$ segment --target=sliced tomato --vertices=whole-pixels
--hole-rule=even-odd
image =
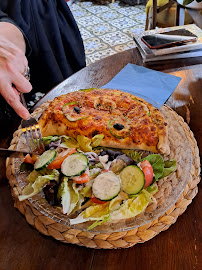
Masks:
[[[145,184],[144,188],[145,188],[151,185],[151,184],[153,180],[153,169],[149,161],[147,160],[143,160],[145,161],[140,162],[140,164],[139,164],[141,169],[142,169],[143,172],[145,177]]]
[[[81,174],[83,175],[77,176],[72,178],[73,180],[76,184],[80,184],[87,183],[88,182],[90,178],[89,179],[89,174],[85,172],[86,173]]]
[[[91,200],[93,203],[100,204],[104,204],[107,202],[103,201],[102,201],[96,198],[97,197],[92,197]]]
[[[66,150],[65,150],[60,153],[56,155],[55,159],[49,164],[47,168],[50,169],[60,169],[62,164],[66,157],[76,152],[76,149],[74,148],[70,148]]]
[[[27,154],[24,159],[24,162],[27,163],[33,164],[37,161],[33,159],[30,154]]]

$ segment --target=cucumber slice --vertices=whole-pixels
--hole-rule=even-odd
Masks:
[[[73,122],[83,119],[87,118],[90,115],[87,115],[87,113],[82,112],[81,107],[80,109],[77,105],[79,104],[76,102],[71,102],[64,104],[62,108],[63,113],[68,120],[72,122]]]
[[[43,153],[38,159],[35,163],[34,165],[34,169],[37,171],[45,168],[53,161],[56,155],[56,150],[52,149],[50,150],[48,150]]]
[[[120,193],[121,185],[121,183],[119,177],[112,172],[106,172],[97,176],[94,180],[93,186],[92,187],[92,191],[95,197],[98,199],[103,201],[107,201],[111,200],[115,197]]]
[[[133,195],[139,193],[144,187],[145,183],[145,179],[143,171],[138,167],[134,165],[131,165],[126,167],[121,171],[120,176],[122,184],[122,187],[123,191],[130,195]]]
[[[61,170],[64,175],[68,177],[72,177],[81,175],[82,174],[85,172],[88,166],[88,160],[86,156],[84,154],[80,153],[74,153],[66,158],[63,162],[61,166]]]

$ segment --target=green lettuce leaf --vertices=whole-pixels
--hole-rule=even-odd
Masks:
[[[90,181],[86,183],[84,188],[81,189],[80,194],[84,197],[86,197],[91,198],[92,194],[92,186],[94,181],[92,180],[90,180]]]
[[[34,182],[33,183],[29,183],[22,191],[22,195],[21,195],[18,197],[19,201],[22,201],[31,197],[35,195],[41,191],[46,183],[47,183],[51,180],[55,180],[55,177],[52,175],[47,175],[43,176],[38,176]]]
[[[43,176],[48,175],[52,175],[52,177],[56,177],[52,180],[56,180],[58,183],[60,174],[58,170],[54,169],[48,169],[47,167],[39,171],[36,172],[40,173],[38,174]]]
[[[110,220],[110,215],[107,216],[101,220],[97,220],[90,226],[89,226],[87,230],[90,230],[96,227],[97,226],[101,225],[109,220]]]
[[[46,137],[42,137],[42,140],[45,146],[49,145],[51,142],[55,142],[55,141],[59,140],[60,137],[58,136],[48,136]]]
[[[68,187],[68,183],[67,185],[68,180],[67,178],[63,178],[63,180],[60,185],[58,190],[58,194],[57,195],[58,199],[61,199],[62,208],[63,214],[66,214],[68,212],[70,205],[70,193]]]
[[[33,170],[28,176],[27,180],[31,183],[35,182],[35,181],[38,177],[39,175],[40,177],[40,172],[35,170]]]
[[[102,169],[98,168],[96,168],[89,170],[90,181],[91,180],[95,178],[101,173]]]
[[[79,144],[81,150],[85,152],[91,152],[92,150],[92,146],[90,145],[91,143],[91,139],[88,138],[83,135],[78,135],[77,138],[77,140]]]
[[[146,192],[147,191],[153,195],[158,191],[158,187],[159,186],[155,185],[155,183],[151,185],[146,188]]]
[[[97,134],[99,135],[95,135],[92,139],[91,144],[92,147],[96,147],[99,146],[104,137],[104,135],[102,134]]]
[[[110,213],[111,213],[119,209],[121,206],[124,200],[126,200],[126,198],[123,192],[122,192],[120,193],[119,194],[119,195],[110,201],[109,206]]]
[[[93,164],[89,164],[89,168],[90,170],[94,168],[98,168],[103,169],[104,168],[102,163],[100,162]]]
[[[123,153],[130,157],[135,161],[139,161],[141,159],[142,153],[136,152],[138,151],[130,150],[122,150]]]
[[[171,160],[164,161],[164,168],[162,176],[158,179],[160,179],[165,177],[172,173],[172,172],[176,170],[177,163],[175,159],[171,159]]]
[[[103,220],[109,216],[110,215],[109,206],[109,202],[106,202],[108,203],[97,205],[92,205],[84,210],[81,214],[77,217],[73,219],[70,219],[70,224],[72,225],[82,223],[88,221],[97,221]]]
[[[148,191],[147,193],[145,190],[142,190],[137,197],[131,198],[125,201],[118,210],[113,212],[111,215],[111,219],[113,220],[117,220],[135,217],[136,216],[145,210],[145,209],[149,203],[151,198],[151,196]]]
[[[63,212],[63,214],[65,214],[69,215],[74,209],[76,207],[79,200],[80,199],[78,190],[76,188],[75,182],[74,184],[72,180],[69,180],[69,182],[67,177],[66,177],[64,177],[62,182],[59,188],[58,195],[59,200],[61,197],[61,201]]]
[[[66,148],[78,148],[79,146],[77,140],[71,137],[69,137],[65,135],[64,135],[62,136],[61,137],[61,141],[60,146]]]
[[[85,197],[91,198],[92,194],[92,187],[90,186],[86,186],[81,190],[80,194]]]
[[[89,218],[89,217],[95,220],[96,220],[103,216],[109,215],[109,202],[108,202],[104,204],[99,204],[93,205],[87,208],[83,213],[85,218]]]
[[[30,182],[22,191],[22,195],[19,196],[19,200],[21,201],[31,197],[35,195],[41,191],[45,184],[52,180],[55,180],[58,184],[59,180],[59,175],[60,175],[59,171],[55,169],[53,170],[43,169],[45,170],[37,171],[34,170],[29,174],[28,179],[29,183]],[[47,174],[44,173],[46,172]]]
[[[153,168],[153,171],[155,180],[161,179],[159,178],[162,176],[164,168],[164,162],[162,156],[158,154],[151,154],[141,160],[148,160],[151,164]]]
[[[77,140],[81,150],[85,152],[90,152],[92,151],[92,147],[96,147],[99,146],[100,143],[104,137],[105,136],[101,134],[97,134],[99,135],[95,135],[92,139],[90,139],[83,135],[79,135],[77,136]]]
[[[147,206],[152,196],[149,192],[143,190],[138,196],[138,197],[134,199],[134,198],[126,200],[125,196],[122,194],[120,194],[115,198],[109,202],[107,202],[104,204],[94,204],[84,210],[79,216],[74,219],[70,219],[70,224],[72,225],[82,223],[88,221],[96,221],[87,229],[91,229],[96,227],[97,226],[102,224],[107,221],[112,217],[114,218],[112,219],[122,219],[130,217],[133,217],[138,214],[142,212]]]
[[[176,169],[177,163],[175,159],[164,161],[161,155],[157,154],[151,154],[141,160],[148,160],[151,164],[153,168],[153,171],[155,180],[159,180],[167,176],[171,173]]]

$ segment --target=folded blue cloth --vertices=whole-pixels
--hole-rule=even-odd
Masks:
[[[176,76],[157,71],[152,70],[144,67],[129,63],[108,83],[101,88],[107,88],[116,89],[133,94],[144,99],[156,107],[159,108],[164,104],[171,95],[179,83],[181,78]]]

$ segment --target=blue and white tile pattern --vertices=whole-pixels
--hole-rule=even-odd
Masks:
[[[144,30],[146,17],[145,12],[145,5],[138,5],[130,6],[121,4],[121,6],[118,1],[104,5],[97,5],[91,2],[81,2],[75,1],[70,7],[76,21],[80,30],[84,43],[85,50],[86,54],[86,59],[87,65],[110,55],[135,47],[132,37],[133,33],[139,34]]]

